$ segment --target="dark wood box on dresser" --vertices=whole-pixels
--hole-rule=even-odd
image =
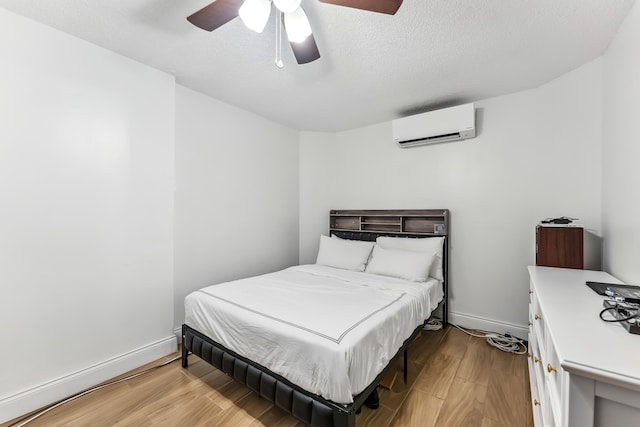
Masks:
[[[570,225],[566,226],[538,225],[536,228],[536,266],[542,266],[563,268],[584,269],[584,229],[580,226]]]

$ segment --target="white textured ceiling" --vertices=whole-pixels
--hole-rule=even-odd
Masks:
[[[184,18],[212,1],[203,0],[0,0],[0,6],[174,75],[178,83],[296,129],[326,131],[346,130],[439,107],[474,101],[538,86],[599,56],[604,52],[634,0],[405,0],[395,17],[321,3],[316,0],[303,0],[321,56],[318,61],[298,66],[286,41],[283,47],[284,69],[274,67],[275,37],[274,13],[262,35],[249,31],[238,18],[210,33],[193,26]]]

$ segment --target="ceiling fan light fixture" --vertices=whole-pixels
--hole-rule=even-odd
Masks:
[[[299,7],[292,12],[285,14],[284,18],[286,22],[284,22],[289,42],[302,43],[312,32],[308,19],[301,6]]]
[[[264,29],[270,15],[271,5],[269,0],[245,0],[241,7],[239,8],[238,13],[244,24],[250,29],[261,34]]]
[[[294,11],[299,8],[300,4],[301,4],[301,0],[273,0],[274,5],[282,12],[286,14]]]

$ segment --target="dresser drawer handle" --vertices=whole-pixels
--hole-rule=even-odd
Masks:
[[[534,357],[534,363],[540,363],[541,361],[542,360],[537,357]]]
[[[532,357],[532,354],[531,353],[527,353],[527,357],[530,358]]]
[[[553,372],[557,372],[557,369],[553,367],[549,362],[547,365],[547,370],[549,373]]]
[[[539,320],[542,318],[537,314],[535,314],[534,317],[535,320]]]
[[[529,295],[533,294],[533,292],[534,291],[530,290],[528,291]]]
[[[533,324],[533,323],[529,321],[528,324],[528,326],[532,326]]]
[[[541,406],[540,402],[536,399],[534,399],[534,405],[539,406]]]

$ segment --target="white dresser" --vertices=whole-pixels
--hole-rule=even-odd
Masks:
[[[640,426],[640,335],[629,334],[621,324],[603,322],[599,317],[604,298],[585,285],[586,281],[622,283],[605,272],[530,266],[529,343],[529,370],[532,402],[535,426],[582,427]]]

